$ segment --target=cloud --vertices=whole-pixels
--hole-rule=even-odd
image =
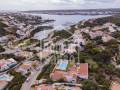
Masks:
[[[52,3],[59,4],[84,4],[85,2],[85,0],[52,0]]]
[[[73,3],[78,4],[85,4],[85,0],[71,0]]]
[[[10,10],[8,9],[13,10],[33,10],[38,9],[36,10],[45,9],[82,9],[97,8],[120,8],[120,0],[0,0],[0,9],[6,10]]]
[[[86,0],[84,1],[89,1],[100,2],[108,2],[106,3],[117,1],[115,0]]]

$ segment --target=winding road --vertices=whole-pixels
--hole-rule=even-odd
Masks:
[[[23,84],[21,88],[21,90],[30,90],[31,87],[35,81],[37,77],[41,72],[44,66],[48,64],[49,64],[51,57],[50,57],[45,61],[46,62],[38,67],[39,69],[39,71],[35,70],[34,70],[31,74]]]

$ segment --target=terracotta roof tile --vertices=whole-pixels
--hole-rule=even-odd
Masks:
[[[62,71],[55,71],[55,72],[51,74],[51,78],[54,80],[58,80],[62,78],[64,78],[64,72]]]
[[[41,87],[41,90],[53,90],[52,86],[51,85],[47,85],[43,84]]]
[[[80,64],[79,74],[81,78],[82,77],[83,77],[87,79],[88,77],[88,64],[86,63],[82,63],[84,64]]]
[[[120,83],[114,82],[112,84],[111,90],[120,90]]]

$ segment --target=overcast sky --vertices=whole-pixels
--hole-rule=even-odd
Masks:
[[[41,10],[56,9],[86,9],[101,8],[120,8],[120,0],[0,0],[0,10]]]

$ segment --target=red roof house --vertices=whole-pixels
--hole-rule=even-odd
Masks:
[[[82,63],[84,64],[80,64],[80,68],[78,70],[78,76],[83,79],[88,79],[88,63]]]
[[[52,80],[56,81],[62,79],[64,79],[64,76],[65,72],[61,71],[54,71],[53,74],[52,72],[50,76]]]

